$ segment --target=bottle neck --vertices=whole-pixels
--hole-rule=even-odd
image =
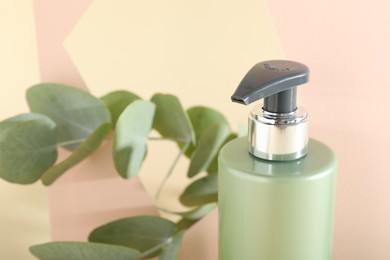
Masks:
[[[292,88],[285,90],[273,95],[264,98],[264,104],[263,109],[269,112],[276,113],[287,113],[295,111],[297,108],[296,102],[297,96],[296,98],[297,94],[296,88]]]
[[[308,125],[307,114],[303,108],[299,108],[292,112],[284,113],[275,113],[267,111],[260,107],[256,107],[251,113],[248,120],[249,126],[248,130],[249,152],[256,157],[263,159],[275,161],[288,161],[301,158],[307,154],[308,139]]]

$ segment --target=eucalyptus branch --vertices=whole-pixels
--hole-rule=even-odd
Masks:
[[[43,83],[31,87],[26,93],[31,113],[22,114],[0,122],[0,150],[1,178],[13,183],[28,184],[41,180],[45,185],[49,185],[72,167],[84,160],[106,140],[114,140],[113,151],[115,167],[119,174],[126,179],[137,175],[146,155],[147,141],[172,141],[179,145],[180,151],[175,157],[166,175],[157,190],[155,198],[158,199],[168,179],[174,172],[181,156],[187,153],[198,156],[191,156],[190,161],[193,176],[212,167],[213,171],[217,171],[214,159],[227,130],[216,125],[228,125],[224,116],[219,112],[208,107],[198,106],[185,110],[176,96],[168,94],[155,94],[150,101],[143,100],[133,93],[126,91],[116,91],[109,93],[100,99],[82,90],[70,86],[53,83]],[[198,207],[187,212],[169,212],[183,217],[176,223],[159,217],[145,216],[136,216],[115,221],[94,229],[92,243],[82,242],[54,242],[35,246],[33,254],[41,259],[50,259],[57,258],[70,259],[68,253],[72,256],[76,254],[87,258],[103,253],[102,259],[112,259],[112,255],[123,254],[123,248],[114,248],[103,241],[130,241],[137,251],[143,251],[141,258],[157,255],[162,251],[162,259],[178,259],[178,253],[184,232],[214,209],[217,194],[216,175],[208,175],[200,180],[196,180],[188,186],[180,197],[182,205]],[[57,146],[65,146],[72,152],[67,158],[57,163]],[[85,135],[85,129],[96,129],[85,138],[73,139]],[[164,136],[149,136],[152,128]],[[192,147],[190,142],[196,137],[199,142]],[[132,226],[137,227],[137,232],[128,232]],[[139,237],[151,237],[147,239],[140,244]],[[124,231],[116,233],[111,232],[111,228]],[[56,131],[57,126],[61,127],[60,131]]]
[[[191,142],[186,142],[178,154],[175,158],[173,163],[170,168],[167,174],[161,183],[157,191],[155,199],[156,197],[157,201],[165,184],[168,179],[172,174],[180,158],[185,152],[189,146]]]

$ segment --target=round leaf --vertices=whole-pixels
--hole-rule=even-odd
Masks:
[[[211,127],[217,124],[224,124],[229,127],[229,125],[225,117],[221,113],[214,109],[202,106],[196,106],[186,110],[194,129],[195,135],[196,140],[199,140],[204,133]],[[195,148],[194,145],[190,145],[186,151],[185,155],[190,158]]]
[[[215,175],[210,175],[202,178],[192,183],[185,189],[184,193],[180,196],[180,200],[184,205],[189,206],[197,206],[218,201],[218,174],[213,174]]]
[[[177,260],[179,256],[180,250],[180,248],[185,231],[183,230],[182,230],[175,235],[169,243],[163,250],[162,254],[160,255],[159,260]]]
[[[45,185],[50,185],[57,179],[65,172],[75,165],[82,161],[96,150],[100,145],[103,140],[107,134],[111,129],[111,124],[104,124],[96,129],[69,157],[64,160],[53,167],[52,167],[45,172],[42,177],[42,183]]]
[[[207,172],[210,174],[216,174],[218,171],[218,156],[219,152],[224,145],[230,141],[238,137],[239,136],[235,133],[231,133],[224,141],[223,143],[220,147],[217,153],[214,157],[212,161],[209,166],[208,165]]]
[[[101,98],[101,99],[105,104],[108,108],[111,114],[112,121],[112,125],[115,126],[118,119],[120,115],[128,105],[132,103],[132,102],[141,98],[137,95],[132,93],[124,90],[120,90],[112,92],[111,92],[102,97]]]
[[[103,243],[119,245],[130,247],[140,251],[145,258],[154,256],[159,254],[164,246],[169,243],[176,230],[176,226],[173,222],[159,217],[149,216],[139,216],[137,217],[133,217],[121,219],[107,224],[97,228],[89,235],[89,241]]]
[[[180,213],[176,213],[178,214],[182,216],[182,217],[186,219],[190,219],[195,220],[203,218],[205,216],[217,207],[217,204],[215,203],[210,203],[203,205],[190,211]]]
[[[161,94],[157,94],[152,97],[151,101],[156,104],[156,113],[153,127],[164,137],[176,140],[179,142],[184,143],[195,142],[195,137],[193,129],[190,121],[187,114],[183,109],[181,104],[179,100],[176,96],[170,95]]]
[[[189,211],[181,212],[175,212],[160,208],[161,211],[181,216],[184,219],[198,220],[198,219],[202,218],[206,215],[211,211],[217,207],[217,204],[215,203],[207,203],[209,204],[201,205],[201,206],[196,208]]]
[[[49,243],[32,246],[29,251],[35,256],[42,260],[54,260],[52,259],[61,260],[105,260],[109,259],[122,260],[135,260],[140,258],[140,253],[136,250],[125,247],[113,245],[109,245],[96,243],[78,242],[53,242]]]
[[[230,129],[224,124],[217,124],[208,129],[202,136],[197,145],[191,157],[191,160],[187,175],[190,177],[192,177],[201,172],[207,170],[214,158],[218,153],[225,140],[230,134]]]
[[[202,106],[196,106],[187,110],[187,113],[190,119],[193,126],[195,132],[196,140],[200,140],[199,139],[205,132],[207,130],[211,127],[217,124],[225,124],[226,126],[230,126],[223,114],[214,109]]]
[[[62,145],[64,148],[73,151],[93,132],[104,123],[111,123],[110,113],[107,108],[101,100],[80,89],[60,84],[51,84],[46,83],[32,86],[27,92],[27,100],[31,111],[49,116],[55,122],[58,127],[58,143],[70,143]]]
[[[129,178],[137,174],[140,168],[146,152],[146,147],[148,139],[148,136],[152,126],[155,109],[155,105],[152,103],[147,101],[137,100],[128,106],[123,112],[118,119],[115,133],[114,156],[115,167],[122,177]]]
[[[24,184],[29,184],[38,180],[44,172],[54,164],[57,158],[56,137],[56,125],[51,119],[43,115],[35,114],[22,114],[6,120],[0,123],[0,177],[9,182]]]
[[[201,205],[200,207],[196,208],[193,210],[187,212],[177,213],[175,214],[178,214],[182,216],[181,220],[177,222],[178,229],[181,230],[187,230],[201,219],[204,217],[217,207],[217,203],[209,203],[207,204]]]

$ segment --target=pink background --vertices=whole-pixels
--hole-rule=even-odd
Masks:
[[[288,58],[302,61],[310,67],[312,72],[310,86],[300,90],[301,102],[311,114],[311,135],[329,143],[337,152],[340,162],[337,192],[334,251],[334,259],[371,259],[380,260],[390,259],[390,171],[389,166],[390,132],[389,114],[390,110],[390,79],[387,71],[388,67],[390,40],[390,2],[378,0],[370,1],[289,1],[273,0],[267,2],[274,21],[281,44]]]
[[[390,193],[389,189],[390,179],[387,160],[390,143],[389,139],[390,127],[387,114],[390,110],[390,79],[386,72],[389,55],[390,37],[390,3],[383,0],[359,1],[312,1],[306,0],[296,1],[266,0],[285,58],[305,62],[312,70],[310,85],[300,88],[300,103],[309,111],[311,118],[311,135],[331,145],[338,154],[340,161],[340,171],[338,179],[334,250],[334,259],[341,260],[385,260],[390,259]],[[84,80],[63,47],[64,40],[92,1],[34,0],[41,80],[68,83],[86,89]],[[57,203],[51,204],[54,238],[67,237],[80,237],[86,233],[88,227],[105,221],[89,217],[100,210],[98,203],[92,204],[88,200],[87,204],[96,206],[60,210]],[[68,203],[70,194],[61,193],[61,187],[88,186],[90,182],[83,182],[88,176],[73,178],[76,173],[93,171],[88,161],[51,190],[50,200]],[[197,243],[201,244],[199,237],[206,239],[212,233],[211,239],[204,246],[209,253],[198,259],[216,259],[217,246],[215,236],[216,226],[215,215],[200,223],[191,233],[197,233]],[[83,222],[87,218],[92,220],[84,223],[79,234],[66,234],[66,225],[58,220],[70,212],[73,219]],[[227,106],[227,111],[235,124],[239,118],[244,118],[241,113]],[[242,64],[242,71],[231,71],[238,82],[245,72],[252,64]],[[251,41],[251,34],[247,38],[242,40],[240,48],[245,49],[247,43]],[[212,105],[212,100],[206,98],[204,105]],[[105,175],[95,181],[97,183],[104,179],[111,179]],[[141,195],[147,205],[150,198]],[[112,206],[115,197],[105,203]],[[230,83],[229,88],[234,88],[235,81]],[[227,86],[218,86],[216,92]],[[83,199],[89,200],[88,191]],[[118,190],[103,190],[110,193]],[[258,56],[254,52],[253,61]]]

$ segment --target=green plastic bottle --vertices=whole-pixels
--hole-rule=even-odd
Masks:
[[[304,109],[296,107],[296,86],[308,82],[309,69],[301,63],[282,60],[273,60],[256,64],[246,75],[233,95],[231,100],[245,105],[264,98],[264,105],[253,110],[249,116],[249,136],[236,139],[226,144],[219,153],[219,260],[330,260],[332,256],[332,237],[337,165],[337,158],[331,149],[323,143],[308,137],[308,118]]]

